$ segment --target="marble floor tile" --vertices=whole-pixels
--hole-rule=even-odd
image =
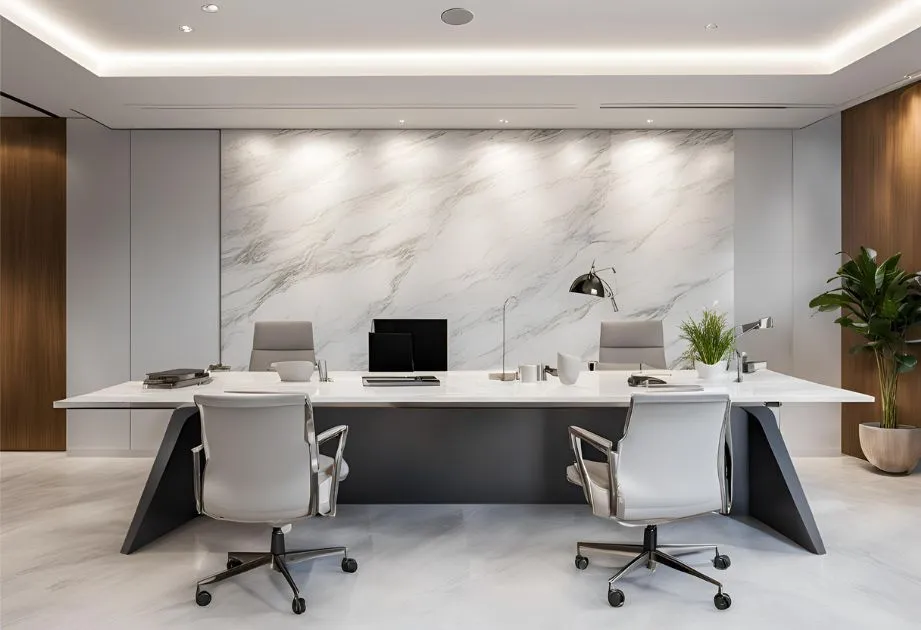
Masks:
[[[70,458],[57,454],[3,453],[0,457],[0,624],[4,629],[163,628],[240,628],[445,629],[674,628],[817,629],[882,628],[894,630],[921,628],[921,475],[894,478],[873,472],[865,463],[849,458],[801,459],[796,462],[829,550],[826,556],[814,556],[760,528],[720,516],[707,516],[661,527],[661,541],[715,542],[733,558],[729,571],[715,573],[706,555],[691,556],[693,564],[723,580],[734,601],[728,612],[714,610],[711,586],[665,569],[636,572],[622,584],[628,601],[620,610],[607,606],[606,581],[619,559],[595,555],[584,573],[573,568],[575,541],[638,541],[643,533],[592,517],[586,506],[481,505],[372,506],[342,505],[336,518],[300,523],[288,537],[289,548],[346,544],[361,564],[357,575],[342,574],[335,557],[293,567],[309,606],[304,616],[292,615],[287,587],[279,575],[263,569],[213,587],[213,604],[201,609],[193,601],[195,580],[222,568],[227,550],[265,550],[268,545],[269,528],[199,519],[130,557],[118,551],[151,462],[147,459]]]

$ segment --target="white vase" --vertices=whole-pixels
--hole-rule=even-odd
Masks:
[[[701,380],[710,382],[717,381],[726,380],[727,376],[727,361],[723,361],[712,365],[703,363],[699,361],[695,361],[695,368]]]
[[[580,358],[573,355],[558,353],[558,376],[562,384],[567,385],[574,385],[578,379],[582,366],[582,362]]]

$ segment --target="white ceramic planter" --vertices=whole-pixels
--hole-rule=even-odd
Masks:
[[[727,361],[722,361],[714,365],[705,364],[695,360],[695,368],[700,379],[709,382],[727,380]]]
[[[567,385],[574,385],[578,378],[582,368],[582,362],[579,357],[562,353],[558,353],[557,363],[558,371],[558,376],[562,384]]]
[[[880,423],[863,423],[859,425],[859,436],[861,447],[869,462],[882,471],[898,474],[912,473],[921,459],[921,428],[905,425],[901,425],[893,429],[885,429],[880,427]]]

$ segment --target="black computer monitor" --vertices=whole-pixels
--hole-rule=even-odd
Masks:
[[[375,333],[408,333],[412,335],[412,347],[413,369],[417,371],[448,371],[448,362],[447,339],[448,335],[446,319],[373,319],[373,329]]]
[[[369,337],[369,371],[374,372],[414,372],[413,349],[413,336],[409,333],[392,333],[370,332]]]

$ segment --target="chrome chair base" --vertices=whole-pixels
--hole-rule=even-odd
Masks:
[[[625,601],[624,593],[614,587],[615,583],[639,567],[644,565],[650,570],[654,570],[660,564],[707,582],[717,587],[718,591],[714,599],[714,606],[723,611],[731,605],[731,600],[728,594],[724,593],[720,582],[678,560],[677,555],[713,550],[714,556],[712,563],[717,570],[726,570],[731,564],[728,556],[720,554],[717,546],[709,544],[657,544],[657,526],[651,525],[644,530],[644,543],[640,544],[578,542],[575,564],[578,569],[583,570],[588,567],[589,561],[587,556],[583,555],[584,551],[596,551],[635,555],[632,559],[608,580],[608,601],[612,607],[621,607]],[[664,553],[664,549],[672,550],[674,555]]]
[[[282,574],[293,593],[292,609],[295,614],[301,614],[306,611],[306,603],[292,577],[288,568],[289,564],[301,562],[329,556],[342,554],[341,570],[347,573],[355,573],[358,568],[357,560],[349,557],[346,547],[334,547],[287,551],[285,547],[284,533],[276,526],[272,532],[271,551],[267,553],[253,552],[228,552],[226,570],[220,572],[198,581],[196,588],[196,603],[200,606],[207,606],[211,601],[211,594],[202,587],[229,579],[265,565]]]

